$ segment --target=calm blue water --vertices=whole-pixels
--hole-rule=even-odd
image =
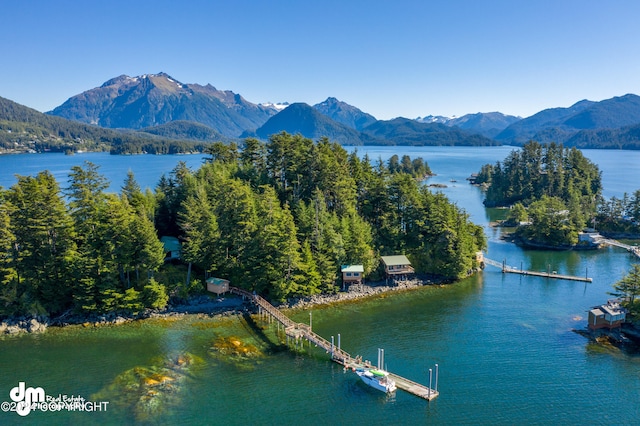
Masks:
[[[259,333],[239,317],[222,321],[190,317],[174,321],[149,321],[115,327],[50,329],[45,335],[0,339],[0,402],[9,400],[9,390],[21,381],[44,388],[48,394],[80,395],[89,400],[110,402],[106,413],[33,412],[25,418],[0,411],[1,424],[218,424],[222,425],[373,424],[451,424],[530,425],[637,424],[640,417],[640,358],[592,345],[571,329],[586,327],[586,309],[606,300],[613,283],[623,277],[635,260],[625,251],[612,248],[596,252],[556,252],[523,250],[499,239],[499,230],[489,227],[487,222],[501,211],[483,209],[481,192],[463,180],[483,164],[504,158],[512,148],[418,148],[388,147],[367,149],[371,158],[405,154],[424,157],[437,175],[428,182],[448,184],[442,191],[470,214],[474,221],[485,226],[489,241],[488,257],[521,267],[546,271],[547,265],[561,273],[593,276],[593,284],[503,274],[492,268],[452,286],[434,287],[331,307],[313,309],[313,329],[327,339],[340,333],[343,349],[375,361],[378,347],[384,348],[388,369],[417,381],[428,384],[428,369],[439,363],[439,398],[429,403],[398,390],[391,398],[363,385],[355,375],[328,361],[328,355],[312,347],[308,353],[271,352],[258,333],[273,334],[273,327],[261,326]],[[638,170],[640,152],[587,150],[585,154],[601,166],[607,197],[639,189]],[[104,158],[102,171],[115,170],[116,176],[107,175],[119,188],[130,166],[143,186],[154,187],[157,177],[144,182],[140,175],[170,171],[178,160],[193,158],[147,156],[115,157],[99,154],[86,154],[94,162]],[[167,360],[187,351],[202,360],[155,397],[147,396],[149,388],[138,388],[141,378],[131,380],[132,371],[157,371]],[[208,349],[219,336],[233,336],[266,352],[262,357],[230,362],[213,355]],[[9,186],[12,173],[30,174],[39,169],[8,168],[37,157],[53,165],[54,156],[24,156],[0,157],[0,185]],[[299,322],[308,322],[309,310],[287,313]],[[55,160],[83,161],[85,154],[73,157],[57,156]],[[63,177],[68,164],[52,166]],[[148,401],[162,401],[155,409]]]
[[[73,155],[65,155],[61,153],[49,153],[47,154],[32,154],[0,155],[0,186],[7,188],[16,183],[16,174],[21,175],[32,176],[45,169],[51,172],[63,188],[67,186],[68,176],[73,166],[83,166],[85,161],[89,161],[100,166],[99,172],[105,176],[110,182],[109,192],[119,192],[124,183],[129,170],[133,171],[136,179],[143,190],[147,188],[154,190],[162,174],[168,175],[181,160],[194,170],[200,167],[205,156],[200,154],[190,155],[145,155],[115,156],[108,153],[80,153]]]

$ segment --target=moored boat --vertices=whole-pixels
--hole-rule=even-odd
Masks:
[[[363,382],[372,387],[378,390],[388,393],[394,392],[396,389],[396,384],[394,380],[389,377],[389,373],[383,370],[379,369],[358,369],[356,372]]]

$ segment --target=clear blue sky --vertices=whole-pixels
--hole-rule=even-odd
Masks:
[[[304,102],[315,105],[331,95],[381,119],[434,115],[459,116],[468,113],[496,111],[526,117],[548,107],[566,107],[584,98],[596,101],[630,93],[640,94],[640,0],[530,0],[353,1],[347,0],[182,1],[2,0],[0,32],[0,95],[40,111],[49,111],[65,100],[121,74],[132,76],[163,71],[184,83],[211,84],[217,88],[238,93],[251,102]]]

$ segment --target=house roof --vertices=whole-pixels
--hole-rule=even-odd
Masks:
[[[228,280],[223,279],[219,278],[211,277],[207,279],[206,280],[207,284],[220,285],[228,284],[231,282]]]
[[[613,304],[607,303],[609,304],[603,305],[599,309],[603,310],[608,313],[608,314],[613,316],[622,314],[624,311],[618,303]]]
[[[364,272],[364,268],[363,265],[342,265],[341,268],[341,272],[357,272],[362,273]]]
[[[388,266],[405,265],[409,265],[411,264],[407,257],[404,255],[396,255],[392,256],[382,256],[381,258],[384,263]]]
[[[164,236],[160,238],[160,240],[164,246],[164,250],[167,251],[180,251],[181,249],[181,245],[178,239],[179,238],[168,236]]]

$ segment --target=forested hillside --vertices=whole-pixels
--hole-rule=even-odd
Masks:
[[[138,153],[167,154],[202,151],[207,143],[182,140],[183,138],[172,139],[170,134],[156,136],[152,134],[129,131],[125,132],[97,127],[68,120],[60,117],[50,116],[0,97],[0,152],[74,152],[78,150],[93,151],[109,151],[115,154],[121,154]]]
[[[363,264],[367,278],[379,277],[379,255],[407,254],[419,273],[427,273],[450,279],[462,278],[477,267],[475,253],[486,245],[482,228],[470,223],[466,214],[440,194],[433,194],[417,179],[430,172],[425,160],[394,157],[389,164],[360,159],[356,153],[349,154],[338,144],[322,139],[316,143],[303,137],[280,133],[266,143],[247,138],[241,151],[233,144],[214,143],[209,150],[210,160],[195,172],[180,163],[169,176],[163,176],[155,192],[142,193],[130,173],[120,194],[105,194],[106,183],[94,164],[72,168],[68,184],[62,191],[49,172],[44,171],[34,177],[20,177],[14,186],[0,192],[0,316],[30,313],[55,315],[70,310],[81,312],[138,311],[146,307],[163,307],[170,297],[203,290],[202,280],[208,275],[230,279],[232,284],[276,300],[338,290],[340,264]],[[157,237],[165,235],[178,237],[183,243],[183,258],[191,272],[176,279],[163,272],[163,248]]]

